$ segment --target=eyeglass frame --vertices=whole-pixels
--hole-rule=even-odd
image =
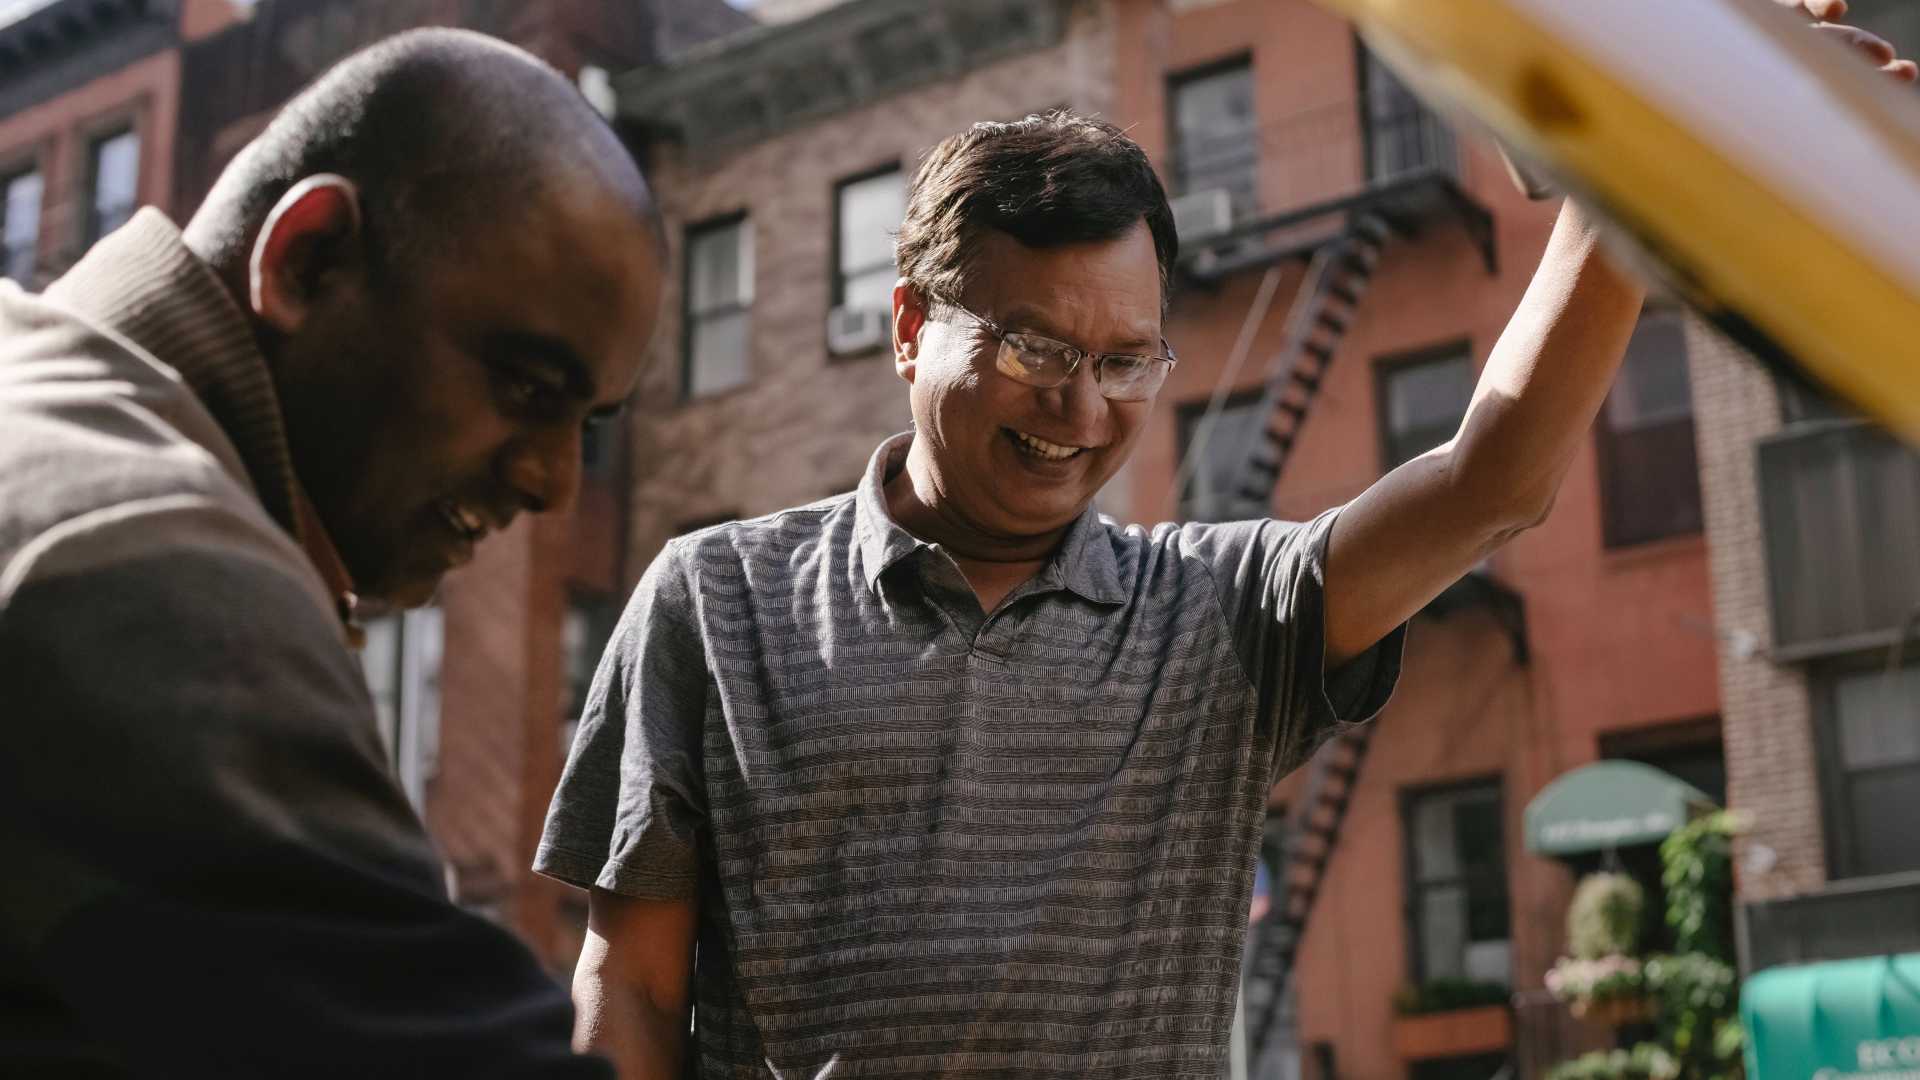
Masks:
[[[996,322],[945,296],[931,296],[930,300],[936,306],[952,308],[971,318],[996,339],[999,347],[1007,347],[1007,336],[1016,334],[1056,345],[1074,357],[1067,365],[1064,375],[1058,382],[1046,385],[1015,378],[996,363],[995,370],[1021,384],[1041,389],[1054,389],[1069,382],[1082,363],[1091,358],[1094,362],[1093,372],[1096,385],[1102,388],[1102,396],[1108,400],[1121,401],[1145,401],[1153,399],[1179,361],[1170,343],[1163,335],[1160,340],[1166,355],[1119,352],[1094,352],[1047,335],[1026,331],[1008,331]],[[1164,362],[1166,367],[1158,385],[1141,398],[1116,398],[1105,394],[1103,375],[1106,360],[1114,355]]]

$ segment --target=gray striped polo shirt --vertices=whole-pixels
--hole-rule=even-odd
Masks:
[[[704,1077],[1216,1077],[1225,1055],[1268,787],[1344,724],[1368,720],[1384,705],[1397,675],[1405,627],[1329,678],[1323,678],[1323,563],[1335,510],[1303,525],[1271,521],[1123,528],[1088,510],[1044,569],[987,615],[948,554],[901,529],[886,512],[883,482],[901,467],[910,435],[883,444],[856,492],[803,507],[673,540],[644,575],[601,664],[535,860],[538,872],[639,898],[699,898],[693,1067]]]

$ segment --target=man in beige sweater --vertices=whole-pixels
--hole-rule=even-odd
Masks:
[[[476,35],[441,30],[402,36],[345,62],[295,101],[229,168],[185,231],[145,209],[39,297],[0,282],[0,956],[0,1076],[605,1076],[605,1063],[571,1056],[567,998],[508,932],[449,903],[429,841],[384,762],[365,685],[347,644],[355,595],[415,604],[487,534],[520,514],[566,506],[576,489],[581,426],[626,398],[658,309],[660,228],[640,175],[612,132],[559,74],[528,55]]]

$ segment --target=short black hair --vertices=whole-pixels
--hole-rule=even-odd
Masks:
[[[1040,248],[1114,240],[1145,221],[1151,233],[1160,270],[1163,312],[1169,301],[1179,242],[1166,193],[1145,152],[1114,124],[1058,109],[1010,123],[983,122],[942,141],[928,153],[913,179],[895,250],[901,276],[929,299],[956,300],[965,292],[980,231],[993,228],[1026,245]]]
[[[376,268],[392,268],[421,253],[454,243],[474,225],[498,218],[535,197],[558,170],[595,166],[614,180],[665,248],[659,217],[632,158],[606,121],[559,71],[513,45],[470,31],[434,27],[398,34],[344,59],[285,105],[269,127],[228,164],[189,229],[205,240],[196,249],[217,266],[245,260],[251,237],[275,204],[300,179],[322,173],[339,174],[357,184],[368,254]]]

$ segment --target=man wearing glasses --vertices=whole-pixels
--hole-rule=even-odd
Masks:
[[[630,1077],[678,1075],[692,998],[699,1075],[1217,1077],[1233,1012],[1255,859],[1269,786],[1333,733],[1379,712],[1396,681],[1406,619],[1506,539],[1541,519],[1619,364],[1643,293],[1595,252],[1593,232],[1569,211],[1515,320],[1497,347],[1459,437],[1316,520],[1120,527],[1092,510],[1093,497],[1130,456],[1175,358],[1161,334],[1177,240],[1164,192],[1142,150],[1109,124],[1060,113],[975,127],[937,146],[915,177],[899,240],[892,343],[915,428],[880,445],[854,493],[674,540],[644,575],[602,665],[535,861],[540,871],[591,890],[591,928],[575,980],[579,1040],[611,1053]]]

